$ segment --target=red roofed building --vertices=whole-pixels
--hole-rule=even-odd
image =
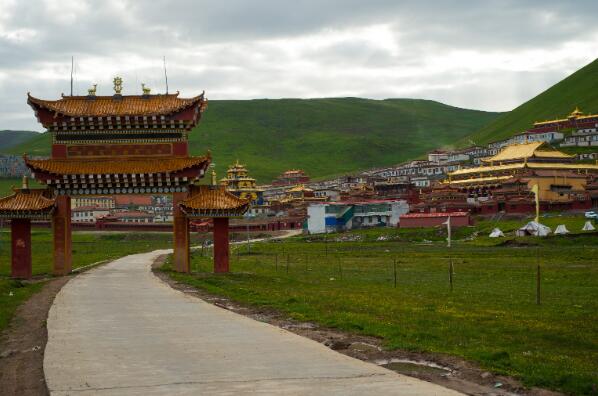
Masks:
[[[287,170],[272,182],[272,185],[276,186],[295,185],[303,184],[308,183],[310,179],[303,170]]]

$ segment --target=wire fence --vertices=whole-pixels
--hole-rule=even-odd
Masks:
[[[234,246],[231,252],[231,272],[294,281],[297,286],[326,283],[332,288],[347,287],[368,290],[377,289],[389,292],[396,289],[415,295],[419,293],[436,294],[440,297],[450,295],[473,299],[479,298],[507,301],[523,301],[540,305],[546,303],[567,305],[587,302],[589,296],[598,297],[598,246],[562,247],[557,246],[510,248],[471,246],[448,249],[442,246],[407,245],[403,246],[337,246],[333,248],[318,246],[298,246],[289,247],[284,244],[261,244],[253,246]],[[208,247],[194,252],[192,270],[197,273],[212,272],[212,248]]]

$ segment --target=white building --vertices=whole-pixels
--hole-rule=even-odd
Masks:
[[[379,226],[395,227],[398,225],[400,216],[409,211],[409,206],[405,200],[372,200],[361,202],[331,202],[312,204],[307,208],[308,219],[307,220],[308,232],[312,234],[341,231],[360,228]]]
[[[586,146],[598,146],[598,133],[597,128],[588,128],[584,129],[579,129],[571,133],[571,135],[567,137],[563,141],[560,146],[564,147],[577,146],[583,147]]]

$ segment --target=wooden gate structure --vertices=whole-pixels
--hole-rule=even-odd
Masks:
[[[143,95],[122,95],[122,80],[118,76],[114,81],[114,96],[96,96],[95,88],[90,90],[87,96],[63,96],[57,100],[42,100],[28,94],[28,104],[32,107],[39,122],[46,128],[52,139],[51,157],[47,159],[35,159],[24,156],[25,163],[37,181],[45,185],[46,189],[29,189],[26,183],[11,196],[0,199],[0,217],[11,220],[12,256],[11,273],[13,277],[26,278],[31,276],[30,220],[51,217],[53,233],[53,274],[66,275],[72,270],[71,241],[71,196],[88,196],[130,194],[172,194],[174,243],[173,270],[180,272],[190,272],[189,244],[189,218],[214,217],[214,272],[228,272],[228,216],[241,216],[248,208],[249,203],[216,186],[194,186],[204,175],[211,161],[211,155],[189,156],[188,135],[199,122],[208,103],[203,94],[190,98],[180,98],[178,93],[152,95],[147,87],[143,89]]]

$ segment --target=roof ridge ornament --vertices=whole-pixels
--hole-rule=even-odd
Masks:
[[[115,95],[121,95],[122,91],[122,85],[123,81],[121,77],[117,76],[113,79]]]
[[[151,91],[151,88],[145,86],[145,83],[141,83],[142,90],[143,94],[143,96],[149,96]]]

